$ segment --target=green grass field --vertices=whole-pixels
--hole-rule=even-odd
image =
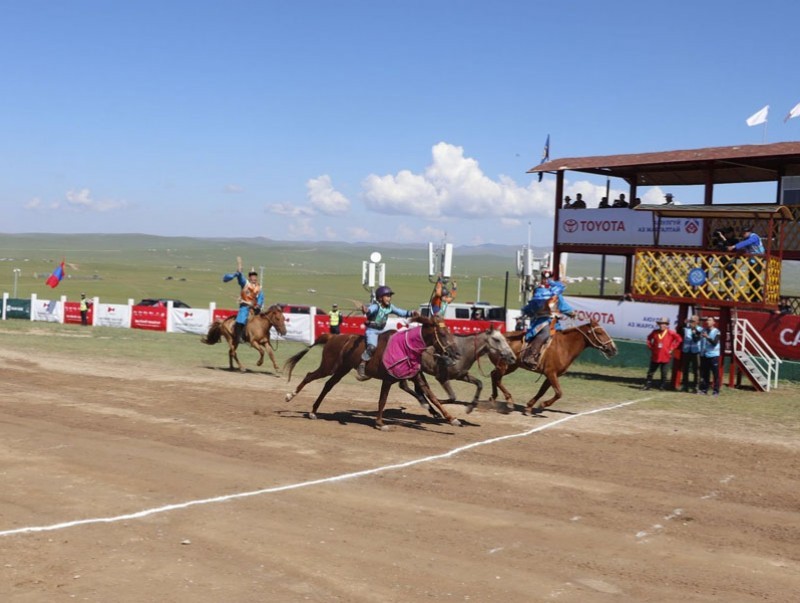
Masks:
[[[31,292],[48,299],[57,294],[76,301],[81,292],[109,303],[123,303],[148,297],[178,298],[195,307],[206,307],[211,301],[224,308],[233,306],[238,292],[235,284],[223,284],[221,275],[235,269],[236,257],[241,256],[247,268],[263,269],[267,302],[313,305],[326,309],[335,301],[346,310],[353,300],[365,301],[368,295],[361,285],[362,262],[375,250],[382,252],[387,272],[387,284],[397,291],[394,302],[401,307],[413,308],[429,299],[432,288],[427,276],[427,246],[276,242],[264,239],[204,239],[139,235],[0,235],[0,290],[12,294],[14,287],[14,267],[21,270],[17,283],[17,297],[29,297]],[[516,251],[521,245],[457,247],[454,252],[453,275],[459,286],[458,302],[482,301],[517,308],[524,304],[518,297],[519,282],[516,276]],[[569,257],[568,275],[600,275],[600,256],[574,256]],[[799,272],[794,262],[786,262],[784,271],[785,295],[800,294]],[[67,278],[53,291],[44,282],[63,257],[67,263]],[[568,293],[574,295],[599,295],[599,282],[586,282],[569,284]],[[624,267],[620,258],[608,257],[605,273],[608,278],[623,275]],[[605,283],[605,295],[622,295],[622,284]]]

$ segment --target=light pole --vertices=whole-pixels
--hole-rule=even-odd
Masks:
[[[21,269],[17,268],[13,268],[14,277],[13,296],[16,300],[17,296],[17,288],[18,278],[21,272]]]

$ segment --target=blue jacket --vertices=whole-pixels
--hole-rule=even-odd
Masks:
[[[406,318],[411,316],[412,312],[395,306],[391,303],[387,308],[376,302],[372,302],[367,308],[366,319],[367,320],[366,329],[381,330],[385,328],[389,315],[393,314]]]
[[[683,341],[682,352],[685,353],[695,354],[700,353],[702,341],[701,334],[703,330],[701,326],[692,327],[686,326],[683,330]]]
[[[701,356],[711,358],[720,356],[720,332],[715,326],[709,330],[704,330],[708,337],[702,340],[701,351]]]
[[[552,317],[548,303],[553,297],[557,297],[557,309],[559,313],[565,314],[569,314],[573,312],[572,308],[566,301],[563,296],[566,287],[558,281],[549,280],[547,286],[538,286],[526,306],[522,308],[522,314],[531,317],[532,319],[525,337],[527,341],[531,339],[543,328],[544,323],[549,323]],[[556,330],[562,330],[561,324],[556,322]]]
[[[760,237],[755,233],[751,233],[748,237],[739,242],[734,245],[734,249],[743,251],[750,255],[758,255],[766,253]]]

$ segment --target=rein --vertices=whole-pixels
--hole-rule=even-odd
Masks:
[[[609,337],[608,341],[602,342],[596,332],[597,327],[589,325],[588,333],[579,328],[576,328],[584,337],[589,345],[595,349],[598,349],[604,356],[607,360],[611,357],[606,350],[608,344],[613,340]]]

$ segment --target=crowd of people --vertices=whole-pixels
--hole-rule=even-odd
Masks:
[[[610,203],[608,197],[603,196],[598,204],[597,208],[634,208],[641,204],[641,199],[638,197],[628,201],[625,194],[622,193]],[[562,209],[583,209],[587,208],[587,204],[583,199],[581,193],[577,193],[574,202],[570,196],[565,196],[563,202]],[[672,193],[666,193],[664,205],[674,205],[674,197]]]

